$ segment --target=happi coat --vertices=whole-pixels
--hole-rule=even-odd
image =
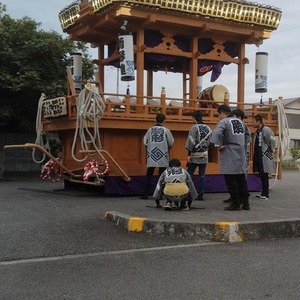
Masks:
[[[218,122],[215,129],[212,133],[211,139],[210,141],[216,146],[220,146],[220,174],[246,174],[246,158],[247,146],[250,142],[251,138],[250,132],[244,122],[237,118],[233,117],[229,117],[223,119]]]
[[[185,182],[187,185],[189,189],[189,193],[191,200],[195,200],[198,195],[198,193],[195,187],[191,177],[189,173],[184,169],[181,167],[173,167],[171,168],[167,168],[160,176],[155,189],[153,196],[156,199],[161,199],[166,184],[169,183],[180,183]],[[180,197],[174,197],[175,199],[173,200],[180,200],[178,201],[184,200]]]
[[[274,172],[275,168],[275,164],[273,154],[275,147],[276,143],[274,134],[272,130],[267,126],[263,125],[260,130],[259,128],[255,135],[254,147],[253,166],[253,171],[256,172],[267,173]]]
[[[203,124],[196,124],[191,127],[185,144],[185,148],[190,152],[192,153],[199,152],[203,152],[201,153],[208,151],[208,150],[210,143],[211,130],[207,125]],[[207,164],[208,162],[208,155],[201,157],[195,158],[194,157],[192,162],[198,164]]]
[[[156,125],[148,129],[144,137],[143,141],[146,148],[146,153],[147,167],[167,167],[169,163],[169,150],[174,142],[174,137],[169,129],[160,124],[156,124]]]

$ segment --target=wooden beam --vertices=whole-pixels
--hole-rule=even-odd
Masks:
[[[237,102],[240,103],[244,103],[245,101],[245,91],[244,87],[245,83],[245,65],[244,63],[240,63],[239,65],[238,63],[237,87],[238,87],[237,92]],[[244,61],[245,63],[245,44],[241,44],[239,48],[239,56],[242,62]],[[244,109],[243,105],[239,105],[240,110],[241,109]]]

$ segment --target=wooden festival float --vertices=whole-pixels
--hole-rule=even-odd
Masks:
[[[193,123],[191,115],[194,110],[202,110],[205,123],[213,129],[219,120],[216,109],[222,103],[245,110],[246,116],[245,121],[253,133],[252,116],[259,113],[265,118],[265,122],[278,135],[278,112],[275,104],[247,104],[244,98],[245,68],[249,61],[245,55],[245,45],[261,45],[265,39],[269,39],[272,31],[277,29],[282,14],[279,9],[254,2],[215,0],[92,0],[72,3],[58,14],[62,29],[72,40],[89,43],[98,50],[98,58],[95,62],[98,66],[98,75],[94,82],[87,82],[76,76],[74,69],[67,70],[68,92],[66,97],[49,100],[42,109],[41,124],[43,133],[56,133],[62,144],[62,157],[58,161],[40,146],[33,144],[27,144],[23,146],[40,150],[56,162],[63,172],[65,181],[85,184],[104,185],[107,193],[140,194],[146,169],[146,156],[143,137],[147,129],[154,125],[157,112],[166,114],[165,126],[171,130],[175,139],[175,143],[171,150],[171,157],[180,159],[185,166],[188,153],[184,147],[188,132]],[[98,133],[101,145],[93,143],[84,145],[77,135],[80,95],[87,97],[93,85],[93,91],[100,96],[100,118],[85,120],[86,131],[93,132],[93,139]],[[181,80],[173,85],[182,85],[183,94],[175,98],[167,98],[167,92],[163,87],[160,95],[154,97],[153,76],[155,71],[175,72],[181,74]],[[215,79],[219,76],[222,68],[234,63],[237,67],[237,85],[236,95],[231,95],[224,85],[213,85],[199,92],[202,76],[210,76]],[[120,68],[121,80],[126,81],[135,80],[136,92],[113,94],[105,92],[105,83],[107,66],[113,66]],[[207,191],[221,191],[226,187],[217,181],[219,176],[219,152],[212,148],[209,155],[209,162],[207,168]],[[96,175],[84,179],[84,173],[90,166],[91,161],[98,162]],[[248,188],[254,188],[256,182],[250,183]],[[258,86],[257,91],[267,91]],[[81,160],[75,160],[72,153]]]

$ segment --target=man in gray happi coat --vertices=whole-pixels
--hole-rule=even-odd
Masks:
[[[181,167],[181,162],[177,159],[172,159],[169,163],[169,167],[165,170],[159,178],[155,190],[153,194],[154,199],[160,200],[164,196],[167,201],[165,208],[166,210],[170,210],[172,207],[172,202],[180,203],[180,209],[190,209],[192,201],[197,197],[197,191],[194,185],[191,177],[189,173]]]
[[[163,126],[163,121],[164,122],[166,118],[164,114],[159,113],[156,117],[156,123],[154,127],[149,128],[144,137],[143,141],[146,148],[147,171],[146,176],[146,180],[143,194],[140,199],[147,199],[152,178],[156,167],[160,168],[159,169],[159,176],[163,173],[168,166],[169,162],[169,151],[172,146],[174,142],[173,136],[170,130]],[[161,208],[159,200],[156,200],[156,206]]]
[[[217,109],[221,120],[217,124],[215,129],[212,133],[210,142],[220,149],[220,173],[223,174],[232,202],[225,210],[240,210],[240,205],[242,205],[242,209],[246,210],[250,210],[248,188],[246,178],[246,148],[251,138],[244,122],[235,117],[227,117],[231,111],[227,105],[222,105]]]
[[[260,195],[255,195],[262,200],[268,200],[269,196],[269,173],[274,172],[275,168],[273,153],[275,149],[276,142],[275,141],[275,137],[273,131],[269,127],[264,125],[262,115],[257,115],[253,117],[253,126],[257,129],[255,137],[254,153],[253,160],[253,172],[258,172],[262,183],[262,191]]]
[[[208,162],[208,152],[210,141],[211,129],[207,125],[203,124],[202,115],[200,111],[194,111],[192,117],[196,123],[190,129],[186,142],[185,147],[188,151],[187,167],[187,171],[192,177],[197,167],[198,168],[199,180],[199,185],[198,189],[199,193],[197,199],[202,201],[205,190],[206,179],[205,174],[206,166]]]

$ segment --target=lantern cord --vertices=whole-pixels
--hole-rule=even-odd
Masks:
[[[100,120],[104,114],[105,106],[105,102],[102,97],[98,93],[96,88],[90,85],[86,84],[84,89],[80,93],[78,97],[77,108],[77,114],[76,127],[71,150],[71,154],[74,160],[81,162],[87,159],[90,154],[89,151],[94,149],[104,160],[104,158],[100,151],[101,147],[101,143],[98,125]],[[77,137],[79,137],[81,149],[84,154],[80,159],[75,156],[75,150],[77,142]]]
[[[283,103],[281,99],[278,99],[274,100],[274,106],[275,104],[277,108],[278,120],[278,136],[277,147],[275,155],[276,166],[275,175],[275,180],[273,184],[271,185],[270,190],[276,183],[278,178],[279,168],[279,164],[282,158],[287,152],[289,149],[290,142],[289,133],[289,128],[287,118],[285,112]]]
[[[43,93],[42,93],[39,100],[38,105],[36,121],[36,137],[35,144],[40,146],[49,152],[50,147],[48,137],[43,131],[42,120],[43,106],[44,102],[47,98],[45,94]],[[35,148],[33,148],[32,153],[32,158],[35,163],[41,163],[45,160],[46,156],[44,152],[40,160],[37,159],[36,156]]]

